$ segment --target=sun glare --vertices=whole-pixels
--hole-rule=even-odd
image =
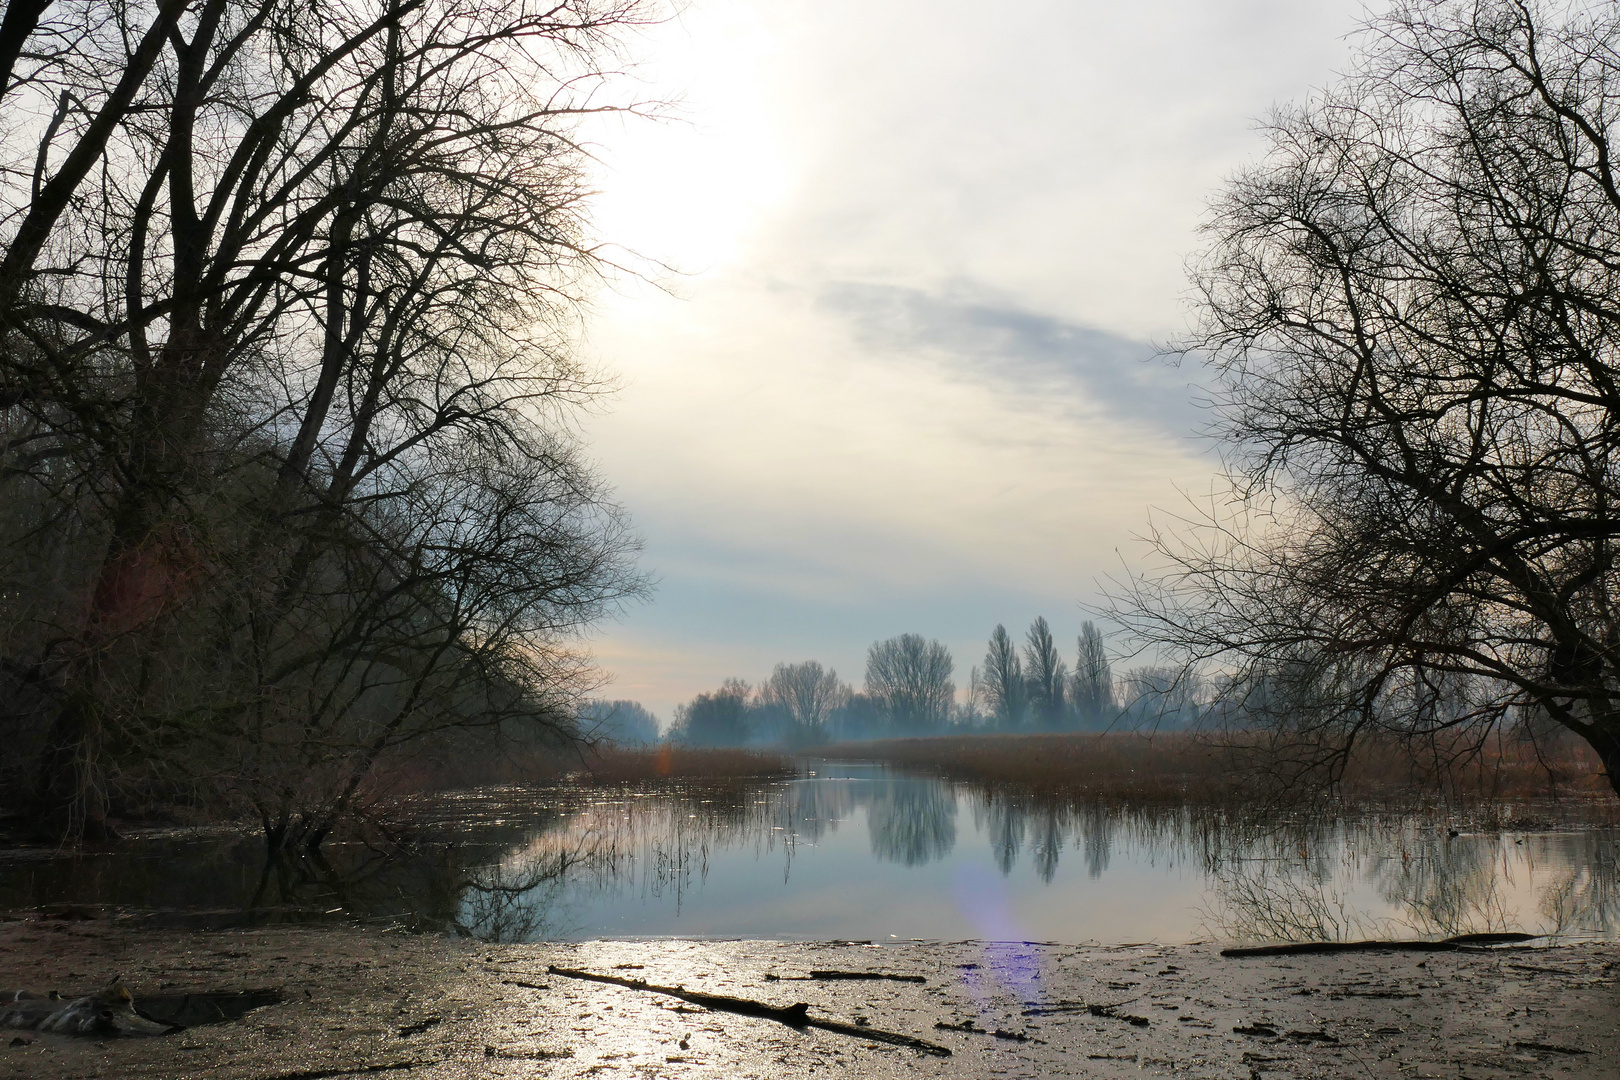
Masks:
[[[663,103],[648,110],[659,115],[630,117],[599,136],[598,194],[592,212],[600,238],[685,275],[699,275],[732,261],[763,215],[787,196],[795,173],[773,117],[773,90],[768,69],[781,48],[772,32],[747,12],[734,11],[691,14],[654,31],[656,63],[637,70],[646,100]]]

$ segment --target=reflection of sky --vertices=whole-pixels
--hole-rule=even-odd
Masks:
[[[891,940],[916,938],[1000,941],[1183,942],[1211,937],[1345,937],[1377,932],[1438,935],[1497,930],[1615,931],[1614,832],[1459,836],[1414,822],[1345,828],[1331,824],[1222,834],[1178,811],[1135,816],[1099,806],[1065,810],[985,797],[940,781],[895,777],[822,778],[766,787],[732,803],[651,797],[606,800],[512,853],[481,894],[468,894],[462,920],[475,928],[501,926],[510,938],[660,936]],[[1015,949],[988,959],[983,977],[1028,999],[1035,991]],[[563,851],[588,853],[560,880],[546,880],[526,895],[527,878]]]

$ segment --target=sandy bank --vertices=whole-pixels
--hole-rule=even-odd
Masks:
[[[501,946],[357,927],[288,927],[206,932],[148,931],[117,920],[31,919],[0,923],[0,984],[82,993],[120,972],[135,994],[281,987],[287,1000],[233,1021],[158,1039],[93,1040],[38,1036],[0,1049],[0,1077],[207,1077],[300,1080],[355,1075],[411,1077],[796,1077],[829,1072],[854,1076],[1406,1077],[1615,1076],[1620,1060],[1620,946],[1428,954],[1380,953],[1224,960],[1210,946],[1089,947],[969,943],[864,945],[663,941]],[[807,1001],[813,1015],[917,1035],[951,1048],[949,1058],[699,1008],[656,994],[548,976],[549,963],[784,1004]],[[922,975],[927,982],[794,980],[820,968]],[[935,1028],[967,1021],[984,1032]],[[1089,1005],[1115,1006],[1111,1015],[1094,1015]]]

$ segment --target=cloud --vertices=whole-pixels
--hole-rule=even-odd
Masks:
[[[908,287],[842,281],[824,285],[817,300],[822,307],[846,319],[863,345],[888,351],[928,350],[944,359],[961,376],[973,378],[992,388],[1015,388],[1018,394],[1075,398],[1081,407],[1179,439],[1192,439],[1208,426],[1212,415],[1201,405],[1209,398],[1202,379],[1206,373],[1197,358],[1174,358],[1157,346],[1008,304],[965,285],[934,292]]]

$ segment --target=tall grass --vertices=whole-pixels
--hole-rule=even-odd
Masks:
[[[1585,744],[1572,740],[1537,746],[1512,737],[1491,737],[1483,745],[1465,744],[1459,739],[1436,740],[1420,745],[1388,738],[1363,739],[1336,773],[1321,766],[1321,748],[1281,743],[1259,735],[1147,734],[1086,733],[965,735],[836,744],[817,753],[830,760],[868,760],[941,774],[966,781],[1009,786],[1066,797],[1141,803],[1226,803],[1257,800],[1293,801],[1327,792],[1351,800],[1506,800],[1536,798],[1615,799],[1598,758]]]

